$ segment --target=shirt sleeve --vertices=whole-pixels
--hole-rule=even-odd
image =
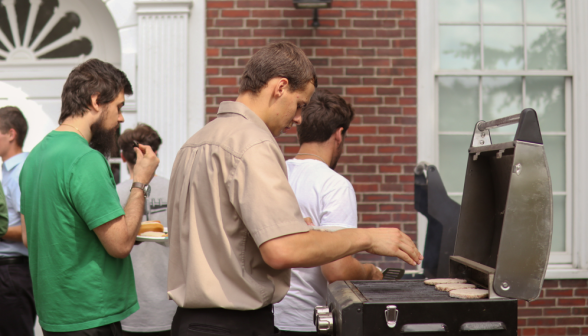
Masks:
[[[116,218],[124,215],[124,211],[121,207],[116,189],[114,178],[106,160],[101,154],[95,151],[91,151],[80,158],[73,164],[70,173],[69,188],[73,205],[79,215],[91,230]]]
[[[266,141],[249,148],[237,164],[231,182],[232,186],[228,189],[231,193],[231,202],[258,246],[269,240],[286,235],[309,231],[308,227],[304,221],[296,198],[288,181],[285,171],[285,164],[281,152]]]
[[[356,195],[351,183],[342,177],[336,179],[332,179],[327,183],[325,188],[327,189],[321,200],[322,204],[320,216],[320,226],[333,226],[347,228],[357,228],[357,210]]]
[[[8,217],[6,201],[5,196],[1,183],[0,184],[0,237],[1,237],[5,234],[6,234],[8,226]]]
[[[14,180],[15,179],[10,179],[12,180],[7,181],[7,186],[6,184],[7,191],[10,195],[10,202],[14,210],[20,213],[21,211],[21,193],[20,188],[18,183],[18,179]]]

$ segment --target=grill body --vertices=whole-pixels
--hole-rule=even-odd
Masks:
[[[341,281],[330,284],[327,303],[333,315],[334,325],[333,335],[341,336],[376,335],[456,335],[465,333],[472,335],[517,335],[517,299],[497,299],[463,300],[449,297],[447,292],[436,291],[433,286],[424,285],[423,280],[401,280],[399,281]],[[390,305],[394,305],[398,314],[395,327],[389,327],[385,312]]]

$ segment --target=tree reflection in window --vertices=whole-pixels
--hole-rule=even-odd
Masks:
[[[92,43],[87,37],[79,36],[77,30],[81,24],[81,20],[78,14],[70,11],[66,11],[59,6],[59,0],[15,0],[0,2],[0,60],[25,60],[46,59],[67,58],[78,57],[82,55],[89,55],[92,50]]]

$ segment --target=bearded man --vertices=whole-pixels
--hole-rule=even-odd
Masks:
[[[159,159],[150,147],[141,145],[135,149],[137,159],[134,168],[134,181],[124,211],[120,204],[114,179],[106,158],[114,144],[116,130],[124,119],[121,113],[125,94],[132,94],[132,88],[125,74],[110,64],[94,59],[77,66],[70,74],[63,88],[60,126],[45,137],[30,153],[20,175],[23,242],[29,247],[29,262],[37,311],[44,335],[122,335],[121,321],[139,309],[138,305],[131,262],[129,255],[139,230],[149,184],[159,163]]]

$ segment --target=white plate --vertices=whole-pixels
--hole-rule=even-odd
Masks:
[[[145,242],[164,242],[168,240],[168,237],[153,237],[141,236],[137,236],[136,241]]]

